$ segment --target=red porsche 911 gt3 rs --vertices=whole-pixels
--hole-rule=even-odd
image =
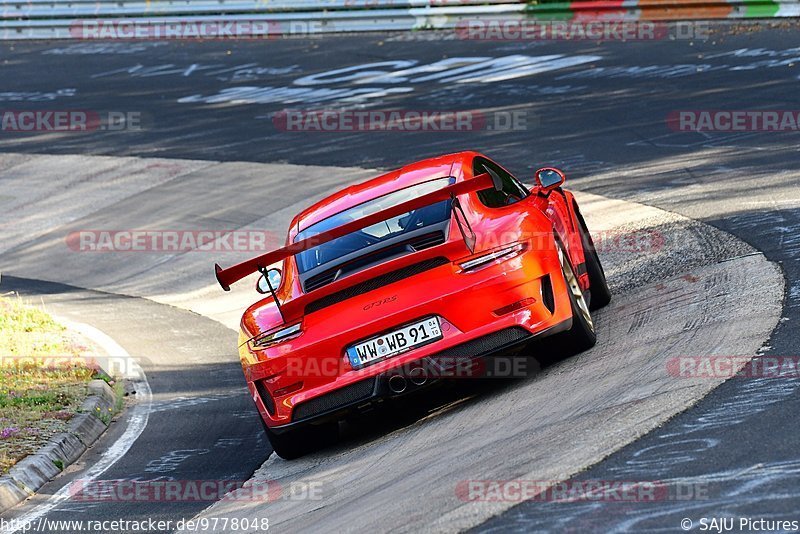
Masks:
[[[389,398],[403,395],[460,372],[483,368],[474,364],[527,345],[533,339],[558,334],[557,342],[573,353],[593,346],[597,340],[590,311],[609,303],[611,297],[599,259],[573,194],[561,188],[565,175],[555,167],[537,170],[534,185],[530,190],[501,166],[477,152],[462,152],[415,163],[331,195],[297,215],[291,223],[285,247],[226,269],[216,266],[216,277],[223,289],[250,274],[260,272],[257,290],[267,296],[247,309],[242,317],[239,352],[248,386],[275,452],[284,459],[299,456],[312,444],[336,433],[338,419]]]

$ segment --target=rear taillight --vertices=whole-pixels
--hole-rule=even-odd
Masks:
[[[257,336],[250,340],[251,347],[255,349],[261,349],[287,340],[298,336],[302,334],[301,325],[298,323],[282,329]]]
[[[494,264],[509,260],[520,255],[525,249],[524,243],[515,243],[475,257],[460,261],[459,264],[463,272],[473,272]]]

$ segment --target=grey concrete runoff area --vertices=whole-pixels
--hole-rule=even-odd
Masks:
[[[798,110],[796,22],[779,23],[713,24],[710,39],[626,42],[462,41],[436,33],[347,35],[270,42],[2,43],[2,101],[16,108],[121,110],[140,113],[142,127],[121,132],[5,134],[0,140],[0,292],[17,291],[64,318],[94,326],[141,363],[152,395],[135,403],[76,463],[17,507],[3,514],[3,519],[114,519],[267,518],[274,530],[545,532],[588,530],[605,532],[680,531],[682,519],[728,516],[796,520],[799,474],[794,417],[800,407],[798,380],[678,378],[669,371],[673,358],[691,356],[793,356],[800,342],[800,180],[796,132],[682,132],[668,126],[676,110]],[[252,276],[225,294],[213,281],[213,263],[229,265],[253,255],[250,251],[92,252],[75,249],[75,232],[113,230],[255,231],[281,243],[290,217],[320,197],[407,162],[464,149],[483,150],[525,181],[545,163],[562,167],[596,237],[627,236],[644,247],[600,246],[615,300],[595,316],[600,340],[594,349],[548,366],[528,379],[484,382],[343,425],[340,442],[289,463],[272,455],[244,385],[236,351],[236,327],[243,307],[255,300]],[[517,113],[525,127],[461,132],[287,132],[273,118],[284,109],[478,109],[491,120]],[[468,501],[457,489],[470,480],[661,481],[671,487],[694,484],[709,487],[707,499],[655,503]],[[232,498],[217,502],[78,503],[64,497],[76,480],[162,480],[274,481],[286,490],[314,485],[322,497],[264,502]],[[449,60],[518,62],[528,67],[481,78],[450,72]],[[135,441],[124,440],[126,428],[142,427]]]

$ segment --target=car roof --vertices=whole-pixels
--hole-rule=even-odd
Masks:
[[[347,187],[323,199],[301,212],[294,218],[290,227],[290,232],[292,236],[329,217],[352,207],[404,188],[437,178],[450,176],[454,165],[468,161],[480,154],[470,151],[465,151],[431,158],[407,165],[401,168],[384,174],[364,182]]]

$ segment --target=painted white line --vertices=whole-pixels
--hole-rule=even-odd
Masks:
[[[97,462],[85,472],[81,480],[88,481],[95,480],[110,468],[125,455],[144,430],[148,422],[152,401],[152,393],[144,372],[135,360],[113,339],[101,331],[89,325],[70,321],[60,317],[54,316],[56,320],[68,328],[80,333],[101,347],[108,356],[129,359],[131,364],[123,366],[127,370],[122,377],[131,380],[135,388],[137,400],[128,417],[128,426],[124,433],[105,451]],[[19,531],[25,525],[30,525],[62,503],[70,498],[70,485],[67,484],[45,502],[18,520],[18,528],[6,532],[10,534]]]
[[[767,200],[753,201],[749,201],[743,202],[744,205],[748,206],[775,205],[773,206],[786,205],[800,205],[800,199],[769,199]]]

